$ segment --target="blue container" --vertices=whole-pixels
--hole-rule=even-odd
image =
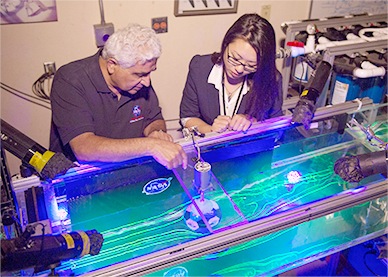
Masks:
[[[373,103],[377,104],[382,103],[384,94],[387,88],[387,79],[386,75],[383,77],[359,78],[349,75],[336,75],[332,88],[331,93],[331,104],[337,104],[341,103],[358,98],[368,97],[373,100]]]
[[[365,85],[367,86],[363,87],[362,88],[363,83],[360,84],[360,89],[361,95],[360,93],[361,98],[366,97],[368,97],[373,100],[373,103],[377,104],[382,103],[384,94],[388,93],[387,92],[387,75],[383,76],[385,77],[376,77],[365,79],[359,79],[361,80],[365,80]],[[366,81],[369,80],[368,84]]]

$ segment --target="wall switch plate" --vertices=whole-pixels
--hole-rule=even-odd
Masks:
[[[167,26],[167,17],[160,17],[158,18],[153,18],[152,21],[152,29],[157,33],[166,33],[168,29]]]
[[[107,23],[103,24],[98,24],[94,25],[95,36],[96,42],[97,47],[102,47],[106,44],[105,43],[111,34],[112,35],[114,32],[114,27],[112,23]]]

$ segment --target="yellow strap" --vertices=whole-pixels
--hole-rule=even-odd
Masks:
[[[50,151],[46,151],[43,155],[40,153],[36,151],[32,158],[31,158],[29,162],[40,174],[46,164],[49,160],[55,153]]]
[[[71,249],[75,248],[75,244],[73,238],[71,237],[72,236],[66,233],[62,233],[64,234],[61,234],[65,239],[67,243],[67,249]]]
[[[307,95],[308,91],[309,90],[304,90],[301,95],[302,96],[303,96]]]
[[[83,245],[83,249],[81,255],[78,257],[83,257],[85,255],[90,253],[90,240],[88,235],[83,231],[77,231],[78,234],[82,237]]]

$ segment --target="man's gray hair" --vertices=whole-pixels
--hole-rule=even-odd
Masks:
[[[161,57],[161,43],[154,30],[148,27],[142,26],[136,23],[130,23],[127,27],[118,30],[107,39],[101,56],[106,60],[110,58],[116,59],[122,69],[134,66],[138,62],[142,64],[157,58]]]

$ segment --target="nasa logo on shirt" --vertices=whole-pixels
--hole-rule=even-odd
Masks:
[[[133,114],[136,118],[137,117],[141,114],[141,107],[139,105],[135,105],[133,109]]]
[[[139,114],[141,114],[141,106],[139,105],[135,105],[133,108],[133,112],[134,118],[131,119],[130,122],[131,123],[144,119],[144,116]]]

